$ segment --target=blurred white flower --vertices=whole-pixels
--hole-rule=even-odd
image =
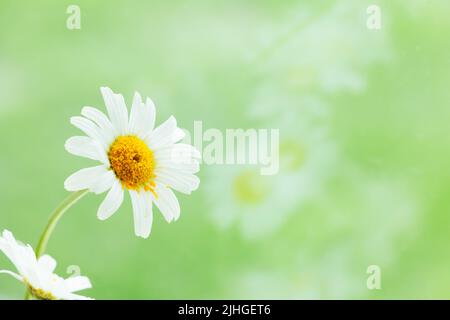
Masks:
[[[85,300],[90,298],[73,293],[75,292],[93,287],[88,278],[84,276],[75,276],[65,279],[53,273],[56,266],[56,262],[50,255],[44,255],[38,258],[30,245],[25,245],[18,243],[10,231],[4,230],[2,236],[0,236],[0,249],[16,267],[18,274],[14,272],[6,270],[0,270],[0,273],[6,273],[25,284],[35,298],[46,300]]]
[[[366,85],[364,68],[375,62],[382,61],[388,57],[388,48],[384,28],[376,32],[370,32],[366,27],[366,6],[361,3],[347,1],[331,7],[327,12],[316,16],[311,13],[304,17],[286,31],[273,36],[274,38],[270,52],[261,67],[262,74],[270,74],[270,77],[263,77],[266,81],[276,83],[281,86],[301,94],[322,93],[327,94],[345,90],[350,91],[361,91]]]
[[[220,225],[228,225],[237,218],[245,234],[250,235],[265,235],[281,226],[292,213],[302,212],[300,205],[319,196],[328,178],[335,174],[337,163],[344,160],[329,133],[331,108],[326,96],[339,91],[361,91],[365,86],[364,68],[375,62],[380,61],[388,57],[387,41],[383,30],[377,33],[370,33],[365,22],[366,7],[355,2],[333,5],[326,13],[318,15],[308,12],[302,15],[300,22],[295,24],[287,31],[274,36],[273,42],[262,55],[263,59],[260,65],[261,81],[255,89],[248,111],[248,116],[262,127],[280,128],[280,153],[281,169],[279,175],[271,177],[258,176],[256,169],[237,167],[215,170],[214,178],[209,179],[210,190],[220,190],[226,187],[219,196],[209,195],[217,203],[222,203],[213,210],[213,215]]]
[[[153,218],[152,205],[153,201],[168,222],[179,219],[180,205],[172,189],[188,194],[197,189],[199,185],[199,178],[193,174],[199,171],[200,153],[192,146],[178,142],[184,137],[184,132],[179,128],[173,116],[155,129],[155,106],[149,97],[144,104],[140,95],[135,93],[130,114],[129,114],[122,95],[113,93],[111,89],[103,86],[101,89],[109,117],[96,108],[84,107],[81,113],[84,117],[72,117],[70,122],[88,136],[76,136],[68,139],[65,145],[67,151],[75,155],[100,161],[100,165],[79,170],[66,179],[65,188],[70,191],[87,189],[97,194],[110,190],[99,208],[97,215],[99,219],[104,220],[112,216],[123,202],[124,189],[128,190],[131,198],[134,215],[135,235],[146,238],[150,235]]]
[[[221,228],[226,228],[236,223],[244,236],[250,238],[264,237],[275,231],[285,223],[291,214],[302,211],[298,208],[321,193],[323,185],[333,172],[333,165],[337,158],[336,149],[333,143],[328,139],[326,131],[311,128],[308,123],[287,117],[281,122],[270,124],[280,128],[280,147],[279,151],[280,163],[280,170],[278,174],[270,176],[260,175],[259,168],[255,166],[245,165],[232,165],[208,168],[209,175],[206,183],[211,207],[211,216],[214,222]]]

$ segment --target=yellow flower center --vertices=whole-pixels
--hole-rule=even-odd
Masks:
[[[126,136],[119,136],[112,144],[109,150],[108,155],[111,167],[117,177],[125,188],[136,190],[143,188],[145,190],[153,191],[155,184],[152,180],[155,178],[154,171],[155,164],[153,154],[144,141],[137,137],[132,135]]]
[[[31,287],[30,288],[31,292],[34,297],[40,300],[57,300],[56,297],[53,296],[52,293],[44,291],[45,290],[39,289],[35,289]]]
[[[41,289],[35,288],[25,279],[24,281],[29,291],[32,295],[34,297],[39,300],[57,300],[57,299],[52,293],[48,292],[45,291]]]
[[[266,177],[259,175],[258,172],[250,171],[244,171],[235,178],[233,187],[234,195],[238,201],[244,204],[253,205],[261,203],[268,195],[271,189]]]

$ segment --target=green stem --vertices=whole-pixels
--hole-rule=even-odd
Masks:
[[[35,252],[37,258],[44,254],[49,240],[51,235],[57,224],[60,219],[68,209],[89,192],[87,189],[85,190],[77,191],[72,193],[65,199],[62,202],[53,212],[47,225],[42,234]],[[25,300],[31,300],[31,295],[30,290],[27,289],[25,297]]]

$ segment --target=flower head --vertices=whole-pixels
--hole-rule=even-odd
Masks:
[[[123,202],[124,190],[128,190],[131,198],[134,215],[135,234],[146,239],[151,231],[153,217],[152,212],[152,203],[156,205],[168,222],[178,219],[180,214],[179,203],[172,189],[188,194],[198,188],[199,180],[195,175],[199,170],[200,153],[194,147],[178,142],[184,137],[184,133],[178,126],[173,116],[154,129],[155,119],[155,106],[149,97],[144,103],[139,93],[135,93],[129,115],[122,95],[113,93],[111,89],[102,86],[101,92],[105,101],[108,117],[96,108],[84,107],[81,112],[82,116],[72,117],[70,122],[88,136],[77,136],[69,138],[65,145],[67,151],[75,155],[99,161],[100,165],[79,170],[66,179],[65,188],[71,192],[86,189],[98,194],[109,191],[98,209],[97,217],[103,221],[113,215]]]
[[[54,273],[53,272],[56,266],[56,262],[50,255],[44,255],[38,258],[30,245],[24,245],[17,242],[12,233],[6,229],[0,237],[0,249],[16,267],[18,274],[7,270],[0,270],[0,273],[5,273],[12,276],[26,285],[34,297],[38,299],[49,300],[84,300],[89,298],[73,293],[82,290],[91,288],[91,284],[88,278],[84,276],[76,276],[64,279]]]

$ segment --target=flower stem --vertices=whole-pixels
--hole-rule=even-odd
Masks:
[[[72,193],[65,199],[61,203],[53,212],[47,225],[40,239],[37,247],[35,252],[37,258],[44,254],[49,240],[51,235],[57,224],[60,219],[69,208],[73,205],[85,195],[87,194],[89,190],[85,190],[77,191]],[[25,297],[25,300],[29,300],[31,297],[31,292],[27,289]]]

